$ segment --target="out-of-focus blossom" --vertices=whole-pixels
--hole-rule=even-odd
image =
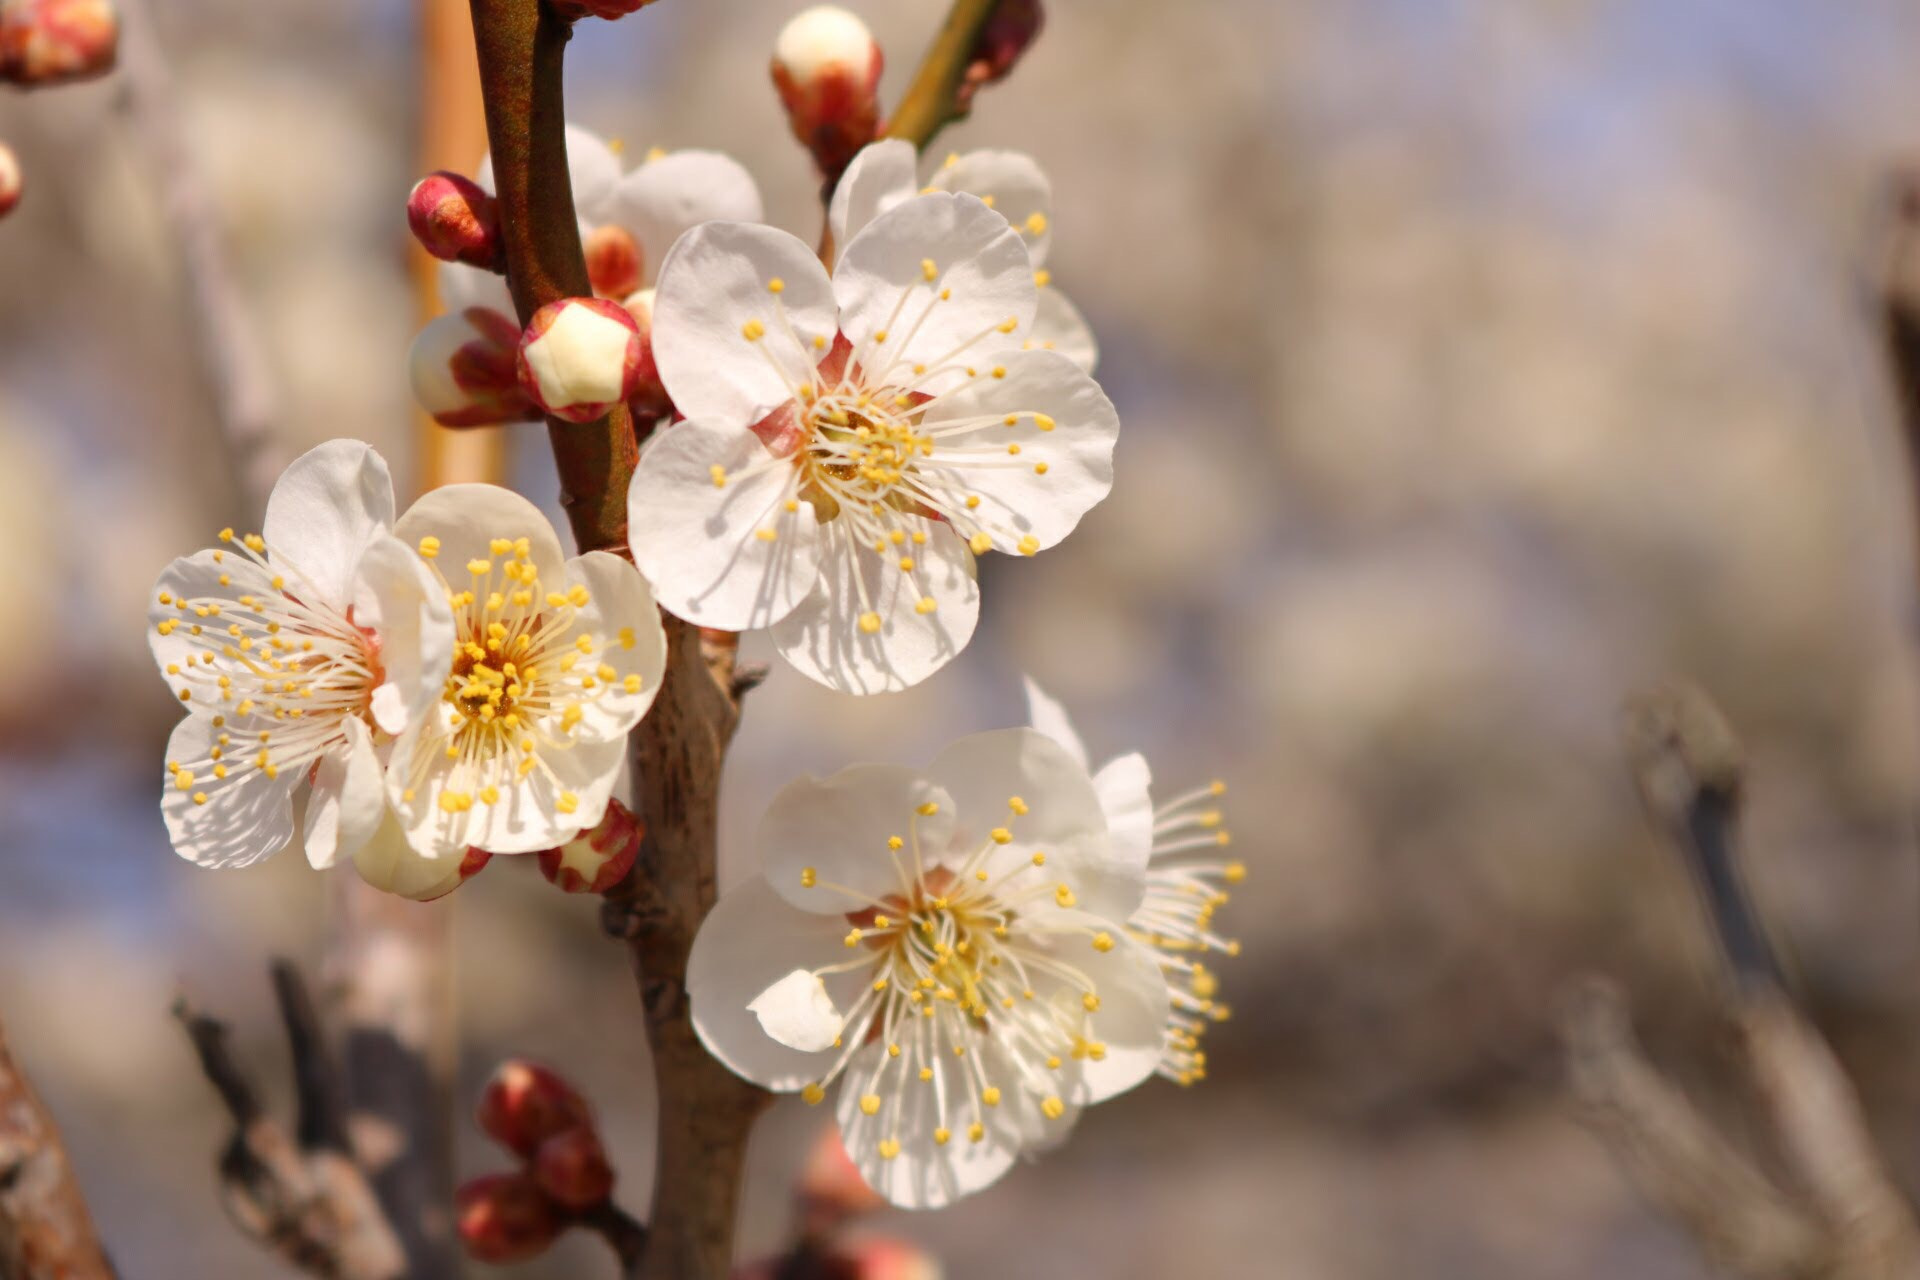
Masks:
[[[1038,301],[1034,320],[1022,343],[1024,347],[1058,350],[1091,374],[1098,360],[1098,347],[1090,328],[1075,305],[1054,286],[1044,265],[1051,250],[1053,222],[1051,183],[1035,161],[1023,153],[1001,150],[981,150],[947,156],[923,185],[917,175],[918,155],[910,143],[888,139],[866,148],[849,166],[831,202],[829,217],[835,244],[845,244],[877,216],[908,201],[925,188],[975,195],[1006,218],[1026,243],[1033,264]]]
[[[564,1225],[556,1206],[527,1173],[493,1173],[469,1180],[456,1193],[457,1229],[464,1249],[474,1260],[495,1264],[519,1262],[538,1256],[554,1242]]]
[[[294,835],[294,795],[306,788],[304,840],[308,859],[319,869],[362,849],[386,819],[381,765],[393,740],[431,719],[454,654],[454,625],[446,593],[420,558],[394,532],[394,493],[385,460],[363,442],[336,439],[291,463],[271,492],[262,535],[221,532],[223,546],[176,560],[162,573],[149,603],[150,645],[156,662],[188,713],[168,741],[163,814],[176,851],[205,867],[243,867],[279,851]]]
[[[696,937],[687,974],[695,1027],[710,1052],[743,1077],[816,1103],[839,1081],[836,1112],[847,1151],[872,1189],[902,1207],[936,1207],[990,1184],[1023,1152],[1056,1142],[1078,1107],[1115,1096],[1152,1074],[1159,1060],[1168,1008],[1166,982],[1152,952],[1129,939],[1123,923],[1142,902],[1145,864],[1110,839],[1094,783],[1065,749],[1030,729],[972,735],[949,746],[924,773],[892,765],[854,766],[826,779],[801,779],[776,796],[756,837],[763,874],[723,897]]]
[[[548,880],[567,893],[604,893],[621,883],[631,869],[641,845],[644,829],[639,820],[617,798],[609,800],[605,813],[597,825],[557,848],[541,851],[538,855],[540,870]]]
[[[535,1181],[556,1203],[573,1210],[583,1210],[606,1202],[612,1191],[616,1179],[597,1134],[589,1124],[563,1131],[545,1140],[536,1151],[531,1166]]]
[[[1022,347],[1037,305],[1030,256],[1007,220],[972,196],[936,193],[913,197],[878,215],[844,246],[831,279],[805,243],[771,227],[713,221],[686,234],[669,254],[654,302],[654,350],[663,384],[685,420],[657,434],[643,455],[629,495],[633,555],[667,608],[697,625],[733,630],[770,628],[778,652],[805,675],[844,692],[871,693],[912,686],[949,662],[970,640],[980,609],[973,557],[991,549],[1028,556],[1060,542],[1110,489],[1118,416],[1096,382],[1064,355]]]
[[[564,298],[545,305],[534,314],[519,342],[517,372],[522,391],[544,412],[565,421],[583,423],[599,419],[634,392],[652,359],[635,320],[618,302],[597,298]]]
[[[110,0],[9,0],[0,6],[0,81],[36,87],[99,76],[114,68],[119,30],[118,13]]]
[[[4,143],[0,143],[0,217],[4,217],[13,211],[21,199],[23,188],[22,172],[16,153]]]
[[[472,307],[437,317],[418,333],[408,356],[409,375],[416,402],[440,424],[454,428],[536,419],[540,413],[520,385],[517,368],[521,329],[508,317],[485,307]]]
[[[429,858],[456,858],[475,847],[494,853],[526,853],[561,845],[602,819],[624,752],[624,738],[652,703],[664,669],[665,639],[648,586],[627,560],[601,551],[566,559],[550,522],[527,498],[493,485],[462,484],[430,491],[399,519],[394,532],[424,556],[437,577],[441,599],[451,600],[455,637],[451,667],[442,669],[442,696],[397,742],[387,774],[387,795],[414,849]]]
[[[1214,931],[1214,910],[1229,900],[1226,887],[1244,880],[1245,865],[1222,854],[1231,841],[1217,803],[1226,786],[1218,780],[1156,806],[1150,794],[1151,773],[1143,756],[1133,753],[1113,759],[1092,775],[1114,841],[1124,847],[1126,857],[1146,859],[1146,890],[1142,904],[1126,921],[1128,934],[1154,951],[1169,981],[1171,1004],[1159,1074],[1184,1085],[1205,1078],[1206,1059],[1199,1038],[1211,1023],[1227,1019],[1228,1007],[1218,1001],[1218,977],[1201,957],[1211,953],[1238,955],[1240,945]],[[1065,748],[1084,767],[1089,767],[1087,751],[1062,707],[1028,679],[1026,687],[1032,726]]]
[[[856,153],[875,138],[879,123],[878,83],[883,69],[883,52],[862,20],[842,7],[823,5],[807,9],[790,20],[777,37],[770,70],[796,138],[807,147],[824,173],[837,178]]]
[[[847,1218],[876,1211],[886,1206],[887,1201],[870,1187],[847,1151],[837,1127],[830,1126],[823,1129],[810,1148],[797,1183],[796,1191],[812,1235],[823,1236]]]
[[[491,270],[498,268],[503,250],[495,198],[467,178],[447,172],[436,172],[418,181],[408,197],[407,210],[409,226],[416,239],[428,253],[440,260]]]

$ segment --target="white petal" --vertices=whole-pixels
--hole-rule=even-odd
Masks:
[[[423,537],[432,536],[440,542],[435,562],[451,587],[458,590],[467,582],[469,561],[495,559],[491,546],[494,539],[529,539],[529,559],[544,584],[558,584],[564,576],[565,556],[558,537],[546,516],[530,500],[510,490],[489,484],[454,484],[430,491],[413,504],[394,526],[394,534],[409,547],[418,548]]]
[[[738,1075],[772,1090],[792,1091],[818,1078],[832,1066],[832,1055],[804,1053],[770,1039],[749,1006],[776,978],[793,970],[838,962],[846,957],[840,940],[844,922],[800,911],[781,900],[763,878],[756,877],[722,896],[701,926],[689,956],[686,983],[695,1029],[709,1052]],[[829,994],[845,1008],[871,977],[861,971],[827,976]]]
[[[1014,1163],[1023,1145],[1017,1117],[1011,1106],[976,1109],[984,1130],[981,1141],[972,1141],[967,1130],[976,1113],[965,1072],[951,1067],[945,1054],[934,1055],[935,1080],[924,1082],[908,1077],[902,1060],[888,1060],[884,1043],[877,1041],[856,1052],[843,1076],[836,1100],[836,1111],[846,1151],[870,1187],[898,1207],[914,1209],[939,1208],[996,1182]],[[1011,1073],[1000,1070],[990,1043],[983,1038],[971,1042],[971,1051],[984,1054],[989,1078],[1011,1079]],[[871,1085],[883,1102],[875,1115],[867,1116],[858,1101]],[[898,1142],[898,1153],[889,1159],[881,1150],[882,1141]],[[937,1144],[933,1134],[941,1127],[949,1129],[949,1141]],[[940,1106],[942,1096],[946,1101],[944,1124]]]
[[[148,639],[154,660],[176,693],[187,685],[170,667],[185,669],[210,653],[215,662],[202,673],[209,678],[238,667],[237,660],[226,657],[224,644],[213,641],[212,634],[224,630],[224,626],[182,608],[179,602],[190,599],[237,603],[239,594],[273,594],[270,571],[236,552],[207,549],[173,560],[158,578],[148,604]],[[205,701],[189,701],[183,707],[193,714],[215,714],[220,709]],[[161,623],[172,622],[165,635],[160,632]],[[195,625],[203,627],[200,637],[193,633]],[[159,603],[163,595],[170,603]]]
[[[767,879],[786,901],[806,911],[838,917],[873,905],[827,886],[840,886],[872,900],[901,892],[915,862],[915,840],[929,862],[949,845],[954,822],[953,800],[908,767],[885,764],[863,764],[846,768],[824,779],[805,777],[790,783],[776,796],[759,825],[756,844]],[[804,869],[811,869],[818,884],[811,888],[803,884]],[[890,850],[889,841],[896,836],[904,842],[901,851]],[[929,804],[935,807],[931,815],[919,812]]]
[[[653,353],[665,388],[684,417],[745,428],[792,399],[797,388],[812,377],[815,357],[828,351],[837,327],[833,288],[813,251],[792,235],[768,227],[738,222],[710,222],[693,229],[676,241],[661,268],[654,304]],[[782,287],[777,294],[768,287],[776,280]]]
[[[351,598],[356,623],[373,631],[378,641],[383,680],[372,694],[371,711],[381,730],[397,736],[434,707],[441,697],[452,660],[455,627],[445,591],[419,556],[396,537],[387,534],[371,542],[357,566]]]
[[[795,969],[761,992],[747,1007],[758,1019],[766,1034],[782,1045],[807,1053],[820,1053],[834,1046],[844,1026],[844,1020],[822,980],[807,969]]]
[[[950,525],[917,517],[895,515],[891,522],[904,531],[926,533],[925,544],[907,544],[917,567],[912,574],[898,569],[896,547],[883,554],[855,542],[844,517],[833,521],[823,531],[820,576],[811,595],[771,630],[776,648],[791,665],[814,680],[844,692],[864,694],[900,690],[918,683],[951,661],[969,642],[978,619],[979,595],[972,554]],[[862,614],[877,613],[881,629],[870,633],[859,625]],[[918,612],[919,602],[928,597],[936,603],[932,612]]]
[[[671,245],[685,232],[707,221],[760,222],[764,216],[761,196],[751,174],[733,158],[711,150],[680,150],[647,162],[625,176],[617,186],[609,219],[634,235],[643,253],[643,280],[653,282]]]
[[[320,600],[342,608],[349,601],[354,571],[367,547],[393,526],[395,506],[391,477],[384,459],[364,442],[342,438],[322,444],[292,462],[277,481],[268,500],[262,531],[271,563],[287,577],[290,593],[304,595],[303,584]]]
[[[1094,785],[1107,819],[1110,835],[1124,859],[1145,867],[1154,842],[1154,808],[1150,793],[1151,773],[1146,761],[1138,752],[1115,758],[1093,775]]]
[[[832,282],[840,310],[840,328],[854,345],[855,358],[876,382],[901,379],[912,365],[927,365],[929,379],[955,364],[985,364],[1020,347],[1031,324],[1037,302],[1031,262],[1018,234],[1001,217],[973,197],[940,193],[916,197],[877,217],[841,249]],[[887,334],[885,342],[869,343],[879,333]]]
[[[1144,862],[1109,840],[1105,815],[1091,778],[1067,750],[1035,730],[1020,728],[992,731],[963,738],[947,747],[926,770],[927,776],[954,796],[958,820],[953,857],[962,860],[988,840],[994,828],[1004,828],[1012,838],[993,853],[986,866],[996,878],[1006,875],[1010,893],[1026,883],[1067,883],[1085,913],[1122,922],[1137,908],[1144,893]],[[1044,868],[1030,865],[1035,852],[1046,854]],[[1018,796],[1029,811],[1014,813],[1011,799]]]
[[[1113,406],[1095,382],[1065,357],[1050,351],[1012,353],[999,365],[938,398],[928,407],[925,422],[929,428],[972,420],[979,428],[941,436],[936,452],[922,463],[922,471],[934,471],[942,506],[971,533],[971,519],[1006,553],[1049,548],[1066,537],[1085,513],[1109,494],[1113,479],[1112,454],[1120,426]],[[964,507],[964,495],[978,495],[981,502],[970,511]]]
[[[583,658],[571,675],[576,682],[590,675],[596,683],[578,703],[583,716],[570,733],[575,742],[622,741],[650,708],[662,685],[667,645],[656,606],[645,581],[631,563],[608,552],[592,552],[567,562],[566,587],[583,586],[589,593],[589,603],[576,611],[573,632],[576,645],[583,636],[592,644],[591,658]],[[638,677],[632,692],[626,686],[629,677]]]
[[[476,857],[430,859],[422,856],[408,845],[404,832],[391,810],[386,810],[383,821],[374,834],[353,856],[353,866],[364,881],[376,889],[415,901],[426,902],[443,896],[456,888],[484,863]]]
[[[356,715],[342,719],[347,742],[329,751],[317,761],[306,809],[304,839],[309,863],[318,870],[330,867],[342,856],[353,857],[379,827],[387,811],[381,766],[374,750],[369,729]]]
[[[919,188],[916,175],[917,153],[912,144],[900,139],[886,139],[863,148],[849,164],[836,186],[829,208],[829,222],[835,247],[843,247],[876,217],[913,197]]]
[[[216,779],[203,769],[188,788],[179,787],[175,776],[168,776],[161,809],[173,846],[181,856],[205,868],[247,867],[280,851],[293,836],[292,796],[301,776],[286,770],[275,780],[256,768],[236,769],[227,779]],[[192,716],[181,721],[170,736],[166,760],[177,765],[207,760],[221,730],[208,717]],[[196,794],[207,797],[205,803],[194,803]]]
[[[795,497],[795,473],[792,464],[775,460],[750,429],[688,420],[658,431],[640,459],[628,495],[629,536],[634,559],[669,612],[699,625],[735,631],[765,628],[792,612],[813,589],[818,573],[820,531],[812,505]],[[774,532],[771,542],[758,536],[763,529]]]
[[[970,194],[981,198],[1023,235],[1035,268],[1044,262],[1051,243],[1052,196],[1050,183],[1032,156],[1008,150],[978,150],[958,155],[935,171],[928,185],[944,191]]]
[[[1057,352],[1071,360],[1084,371],[1091,374],[1097,366],[1099,353],[1097,341],[1090,327],[1077,307],[1056,287],[1050,285],[1039,290],[1037,309],[1032,327],[1027,336],[1029,346]]]
[[[1129,1090],[1155,1073],[1162,1055],[1170,1002],[1165,973],[1150,950],[1121,936],[1112,951],[1073,956],[1073,964],[1093,982],[1099,998],[1099,1009],[1089,1016],[1087,1038],[1103,1043],[1106,1051],[1099,1060],[1082,1060],[1069,1100],[1087,1104],[1100,1102]],[[1069,992],[1065,998],[1076,1003],[1080,994]]]
[[[517,327],[516,314],[509,287],[504,276],[494,272],[462,264],[438,263],[437,275],[438,289],[442,310],[449,313],[476,308],[488,309],[505,317]]]
[[[1044,692],[1034,680],[1026,678],[1024,683],[1029,709],[1029,721],[1032,727],[1062,746],[1084,768],[1090,768],[1089,758],[1083,743],[1072,725],[1063,705]]]

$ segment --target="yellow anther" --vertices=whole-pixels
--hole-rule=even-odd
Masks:
[[[249,533],[241,540],[247,549],[257,554],[263,552],[265,548],[264,540],[256,533]]]
[[[801,1096],[808,1105],[816,1105],[824,1099],[825,1095],[824,1089],[818,1083],[810,1082],[802,1088]]]
[[[876,1115],[880,1107],[881,1101],[880,1096],[873,1094],[865,1094],[860,1097],[859,1106],[864,1115],[871,1116]]]
[[[1091,940],[1092,947],[1097,951],[1103,953],[1109,952],[1115,947],[1115,940],[1109,933],[1102,931],[1094,935]]]
[[[777,276],[767,281],[767,288],[769,292],[776,295],[782,293],[785,288],[785,281]]]
[[[1007,450],[1008,455],[1019,455],[1022,451],[1022,447],[1018,442],[1008,443]]]
[[[1014,814],[1024,816],[1030,812],[1030,807],[1021,796],[1009,796],[1008,807]]]
[[[710,466],[709,473],[714,488],[724,488],[727,482],[727,471],[725,467],[717,463]]]
[[[900,1152],[900,1144],[897,1139],[888,1138],[880,1141],[877,1145],[878,1154],[885,1160],[890,1160],[898,1156]]]
[[[985,1128],[983,1124],[976,1122],[969,1126],[968,1135],[971,1142],[978,1143],[984,1140],[985,1134]]]
[[[999,333],[1007,334],[1011,334],[1018,328],[1018,321],[1017,317],[1010,317],[998,326]],[[1004,371],[997,372],[995,376],[1004,376]]]
[[[990,833],[990,837],[994,843],[1005,845],[1010,843],[1013,837],[1009,829],[1002,827],[996,827]]]
[[[828,341],[826,337],[822,335],[815,335],[811,341],[811,345],[817,350],[824,350],[828,345]]]
[[[759,541],[771,543],[777,539],[777,531],[772,528],[762,528],[755,531],[755,536]]]
[[[915,608],[916,614],[925,615],[935,612],[937,608],[937,601],[932,596],[925,596],[916,602]]]
[[[756,318],[747,321],[742,327],[741,331],[744,338],[750,342],[758,340],[764,336],[766,328],[763,322]]]
[[[1100,1007],[1100,999],[1095,992],[1089,991],[1083,995],[1082,1000],[1083,1007],[1089,1012],[1096,1012]]]
[[[621,682],[622,690],[628,694],[637,694],[641,692],[644,684],[643,679],[639,674],[628,674]]]
[[[1051,276],[1049,271],[1042,269],[1034,272],[1034,282],[1037,288],[1043,288],[1050,284]]]
[[[589,635],[580,635],[575,642],[575,648],[582,654],[591,654],[594,650],[593,638]]]
[[[945,1127],[938,1127],[934,1132],[933,1137],[936,1145],[943,1146],[947,1144],[951,1138],[951,1131]]]
[[[924,280],[930,283],[936,279],[939,273],[936,262],[930,258],[924,258],[921,262],[921,272]]]
[[[1018,545],[1019,554],[1030,556],[1036,553],[1041,548],[1038,539],[1030,534],[1022,537]]]
[[[546,605],[551,608],[558,608],[563,606],[567,603],[565,595],[557,592],[546,593],[545,600]]]
[[[1057,885],[1054,895],[1057,905],[1063,908],[1069,908],[1076,905],[1077,899],[1070,886],[1064,883]]]
[[[817,884],[817,869],[809,866],[802,868],[800,875],[800,882],[802,887],[811,888]]]
[[[789,513],[796,513],[799,509],[799,504],[797,500],[793,499],[787,499],[784,504],[784,509]]]
[[[983,1089],[981,1097],[984,1104],[990,1107],[997,1106],[1001,1100],[1001,1090],[996,1086],[989,1086]]]
[[[635,646],[636,640],[635,633],[631,627],[622,627],[617,634],[617,641],[622,649],[630,650]]]
[[[221,529],[217,536],[219,541],[224,542],[229,542],[233,541],[235,534],[234,530],[230,527]]]
[[[915,566],[915,561],[910,557],[902,557],[899,561],[899,568],[905,572],[911,572]]]
[[[898,850],[902,848],[904,844],[903,838],[897,835],[891,835],[886,842],[890,850]]]
[[[847,935],[843,938],[844,945],[850,948],[858,945],[864,935],[861,929],[857,927],[851,929]]]
[[[933,801],[929,801],[918,806],[916,811],[923,816],[932,816],[939,811],[939,804]]]
[[[923,1066],[918,1073],[918,1078],[923,1082],[928,1082],[933,1079],[934,1073],[932,1067]]]
[[[1037,867],[1045,864],[1047,855],[1043,852],[1035,852],[1031,860],[1033,865]]]
[[[870,611],[860,615],[858,622],[861,631],[866,634],[877,634],[882,628],[882,621],[878,613]]]
[[[191,688],[182,688],[178,695],[181,702],[191,702]]]
[[[1047,230],[1048,220],[1044,213],[1036,210],[1028,215],[1023,224],[1025,229],[1032,234],[1037,235],[1043,234]]]
[[[1049,463],[1042,461],[1034,464],[1033,469],[1036,475],[1045,475],[1049,469]]]
[[[1049,1119],[1059,1119],[1064,1114],[1065,1108],[1063,1100],[1057,1096],[1049,1096],[1042,1101],[1041,1106],[1044,1115]]]
[[[874,331],[873,340],[875,344],[882,344],[888,339],[889,333],[885,328]]]
[[[490,575],[493,569],[493,563],[486,559],[476,558],[468,562],[466,567],[469,573],[477,577],[484,577]]]
[[[977,555],[984,554],[993,547],[992,537],[983,531],[974,533],[970,538],[968,544],[971,551]]]
[[[562,792],[555,803],[556,810],[564,814],[572,814],[577,811],[579,804],[578,796],[572,792]]]
[[[890,1043],[888,1047],[888,1053],[890,1057],[899,1058],[901,1051],[900,1046],[896,1043]]]

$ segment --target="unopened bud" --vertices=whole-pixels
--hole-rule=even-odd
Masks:
[[[648,4],[653,0],[546,0],[558,16],[570,21],[575,21],[590,17],[612,20],[634,13]]]
[[[863,22],[853,14],[835,6],[816,6],[797,15],[779,32],[770,71],[787,111],[795,138],[808,147],[823,172],[836,179],[860,149],[875,139],[880,121],[877,89],[883,66],[882,51]]]
[[[409,375],[416,402],[440,424],[454,428],[536,419],[539,413],[519,383],[517,365],[520,331],[512,320],[488,308],[476,307],[438,317],[418,333],[409,354]]]
[[[518,374],[522,389],[547,415],[571,422],[592,422],[626,399],[637,387],[645,355],[637,325],[630,313],[617,302],[596,298],[566,298],[547,304],[534,314],[519,343]]]
[[[498,1264],[523,1261],[541,1254],[559,1236],[563,1219],[550,1199],[529,1176],[523,1173],[495,1173],[475,1178],[463,1184],[456,1193],[457,1228],[467,1255],[479,1261]]]
[[[540,869],[547,879],[568,893],[605,893],[620,883],[631,868],[638,852],[644,830],[638,819],[617,800],[610,800],[601,823],[558,848],[541,851],[538,855]]]
[[[407,205],[408,226],[419,243],[435,258],[490,270],[497,268],[504,253],[495,198],[466,177],[444,171],[433,173],[420,180],[411,191]]]
[[[672,410],[671,401],[660,378],[652,347],[653,313],[655,290],[651,287],[628,294],[621,303],[635,321],[642,344],[642,356],[635,389],[628,398],[629,406],[638,414],[658,419]]]
[[[533,1160],[532,1170],[535,1181],[545,1193],[562,1206],[576,1210],[589,1209],[608,1200],[616,1178],[598,1138],[591,1128],[582,1126],[560,1133],[541,1144]]]
[[[118,18],[111,0],[8,0],[0,5],[0,81],[35,87],[93,77],[113,69],[117,54]]]
[[[909,1241],[878,1237],[857,1240],[835,1247],[836,1260],[843,1268],[837,1272],[853,1280],[942,1280],[943,1268],[936,1257]]]
[[[398,837],[391,839],[375,838],[356,852],[353,859],[355,869],[366,883],[381,891],[419,902],[433,901],[452,892],[487,866],[492,854],[469,848],[461,857],[428,858],[416,852]]]
[[[595,229],[586,236],[583,245],[589,279],[596,295],[619,300],[638,290],[643,278],[643,251],[634,236],[622,226],[608,224]]]
[[[523,1059],[511,1059],[500,1064],[484,1088],[475,1114],[479,1128],[504,1146],[524,1157],[531,1159],[545,1141],[575,1128],[591,1128],[592,1120],[586,1102],[575,1089],[551,1069]]]
[[[8,146],[0,142],[0,217],[4,217],[18,205],[22,192],[22,175],[17,156]]]
[[[887,1201],[869,1186],[848,1154],[836,1126],[827,1125],[810,1148],[797,1185],[802,1208],[812,1231],[823,1236],[846,1218],[879,1210],[886,1206]]]
[[[999,0],[975,42],[959,95],[962,106],[967,105],[973,92],[981,85],[999,82],[1010,73],[1038,36],[1044,24],[1043,0]]]

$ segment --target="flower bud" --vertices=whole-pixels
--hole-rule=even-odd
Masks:
[[[836,1246],[835,1252],[849,1280],[941,1280],[944,1270],[936,1257],[909,1241],[887,1238],[866,1238]]]
[[[589,422],[601,417],[635,390],[645,354],[635,320],[618,302],[595,298],[566,298],[547,304],[534,314],[519,343],[518,376],[523,392],[548,415],[570,422]]]
[[[600,1141],[591,1127],[581,1126],[558,1134],[542,1143],[533,1159],[532,1174],[539,1187],[558,1204],[573,1210],[584,1210],[607,1201],[616,1179]]]
[[[353,859],[355,869],[366,883],[379,890],[418,902],[428,902],[447,895],[478,873],[488,864],[492,855],[482,850],[470,849],[460,858],[431,859],[417,853],[401,839],[375,838],[356,852]]]
[[[643,253],[635,237],[623,227],[610,224],[597,227],[586,236],[583,246],[590,282],[596,295],[620,300],[639,289],[643,278]]]
[[[498,268],[503,252],[496,199],[466,177],[443,171],[423,177],[410,192],[407,207],[408,224],[417,241],[435,258],[490,270]]]
[[[538,855],[540,869],[547,879],[568,893],[606,893],[624,879],[637,856],[644,830],[639,820],[617,800],[610,800],[601,822],[593,828],[580,834],[560,848],[541,851]]]
[[[476,1122],[485,1133],[518,1155],[531,1159],[546,1140],[571,1129],[592,1127],[591,1114],[585,1101],[572,1086],[550,1069],[523,1059],[510,1059],[500,1064],[484,1088],[476,1112]]]
[[[438,317],[418,333],[409,354],[409,375],[416,402],[440,424],[454,428],[535,419],[540,415],[520,385],[516,366],[520,331],[512,320],[488,308],[476,307]]]
[[[541,1254],[558,1236],[563,1225],[561,1215],[545,1193],[525,1173],[495,1173],[475,1178],[463,1184],[456,1193],[457,1229],[467,1254],[478,1261],[497,1264],[523,1261]]]
[[[575,21],[590,17],[596,17],[610,21],[637,12],[653,0],[546,0],[557,15],[569,21]]]
[[[804,11],[789,21],[777,38],[770,72],[788,113],[794,137],[808,147],[823,172],[836,179],[857,152],[877,136],[879,120],[877,89],[883,66],[882,51],[861,19],[837,6],[822,5]]]
[[[798,1180],[797,1191],[810,1231],[824,1235],[846,1218],[886,1208],[887,1201],[869,1186],[846,1151],[837,1126],[827,1125],[811,1147]]]
[[[959,97],[964,107],[979,86],[1000,81],[1008,75],[1038,36],[1044,24],[1043,0],[999,0],[975,41]]]
[[[661,381],[652,349],[653,311],[655,290],[649,287],[627,295],[621,303],[635,321],[643,347],[639,374],[634,391],[628,398],[629,405],[636,413],[658,418],[671,412],[671,402]]]
[[[0,218],[4,217],[16,207],[22,195],[22,177],[17,155],[7,146],[0,142]]]
[[[0,80],[27,86],[40,86],[93,77],[111,70],[117,55],[118,16],[110,0],[8,0],[0,5]]]

